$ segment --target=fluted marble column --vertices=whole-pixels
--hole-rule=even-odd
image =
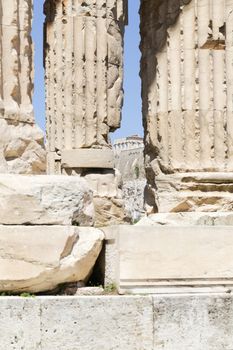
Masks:
[[[145,132],[145,148],[148,185],[148,195],[150,206],[159,211],[222,210],[232,210],[230,183],[233,166],[233,65],[233,0],[171,0],[165,1],[143,0],[141,7],[142,60],[141,71],[143,86],[143,113]]]
[[[58,173],[65,172],[72,173],[73,169],[97,167],[102,168],[113,168],[113,156],[109,143],[109,133],[120,127],[122,101],[123,57],[123,36],[126,17],[126,0],[58,1],[46,0],[44,7],[46,16],[45,29],[45,54],[47,117],[47,135],[48,169],[50,173]]]
[[[40,129],[35,125],[32,102],[33,82],[33,55],[31,35],[32,9],[32,0],[0,0],[0,104],[0,172],[21,173],[32,174],[45,172],[45,152],[43,148],[43,135]]]

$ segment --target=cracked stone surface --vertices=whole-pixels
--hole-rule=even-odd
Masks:
[[[75,177],[44,175],[33,176],[13,175],[0,175],[0,224],[11,225],[69,225],[73,224],[85,226],[93,226],[95,218],[93,203],[93,193],[85,179],[79,177]]]
[[[33,293],[45,291],[53,289],[60,284],[71,282],[85,281],[89,276],[102,247],[102,242],[104,238],[102,231],[94,228],[80,228],[68,226],[57,226],[0,226],[0,291],[17,292],[28,292]]]

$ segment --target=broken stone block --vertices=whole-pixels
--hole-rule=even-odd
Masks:
[[[94,223],[94,218],[93,197],[92,192],[86,181],[78,176],[73,177],[50,175],[27,176],[19,175],[11,175],[0,175],[0,224],[13,225],[21,225],[25,224],[29,225],[69,225],[92,226]]]
[[[101,249],[104,236],[101,230],[93,228],[81,228],[66,226],[0,226],[0,291],[5,291],[14,293],[27,292],[34,293],[51,290],[55,288],[60,284],[81,281],[85,281],[89,276]]]

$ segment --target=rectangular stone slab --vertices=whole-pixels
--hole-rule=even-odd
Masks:
[[[114,157],[112,149],[77,149],[75,150],[65,150],[61,152],[61,160],[62,168],[105,168],[110,169],[114,168]]]
[[[207,226],[185,227],[160,227],[130,226],[119,226],[117,247],[118,251],[117,270],[117,282],[120,293],[135,293],[188,292],[226,290],[233,286],[233,227],[220,226],[216,227]]]
[[[92,205],[93,197],[90,187],[85,179],[78,176],[74,177],[50,175],[26,176],[20,175],[0,174],[0,224],[9,225],[71,225],[74,217],[78,218],[79,224],[83,225],[87,224],[91,226],[93,221],[94,210]],[[82,222],[83,218],[87,223]]]

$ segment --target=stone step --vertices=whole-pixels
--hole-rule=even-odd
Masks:
[[[11,350],[15,349],[34,350],[176,350],[212,350],[233,349],[233,295],[218,294],[214,295],[186,295],[138,296],[63,297],[36,297],[32,298],[12,297],[0,297],[0,314],[1,318],[0,327],[0,350]]]

